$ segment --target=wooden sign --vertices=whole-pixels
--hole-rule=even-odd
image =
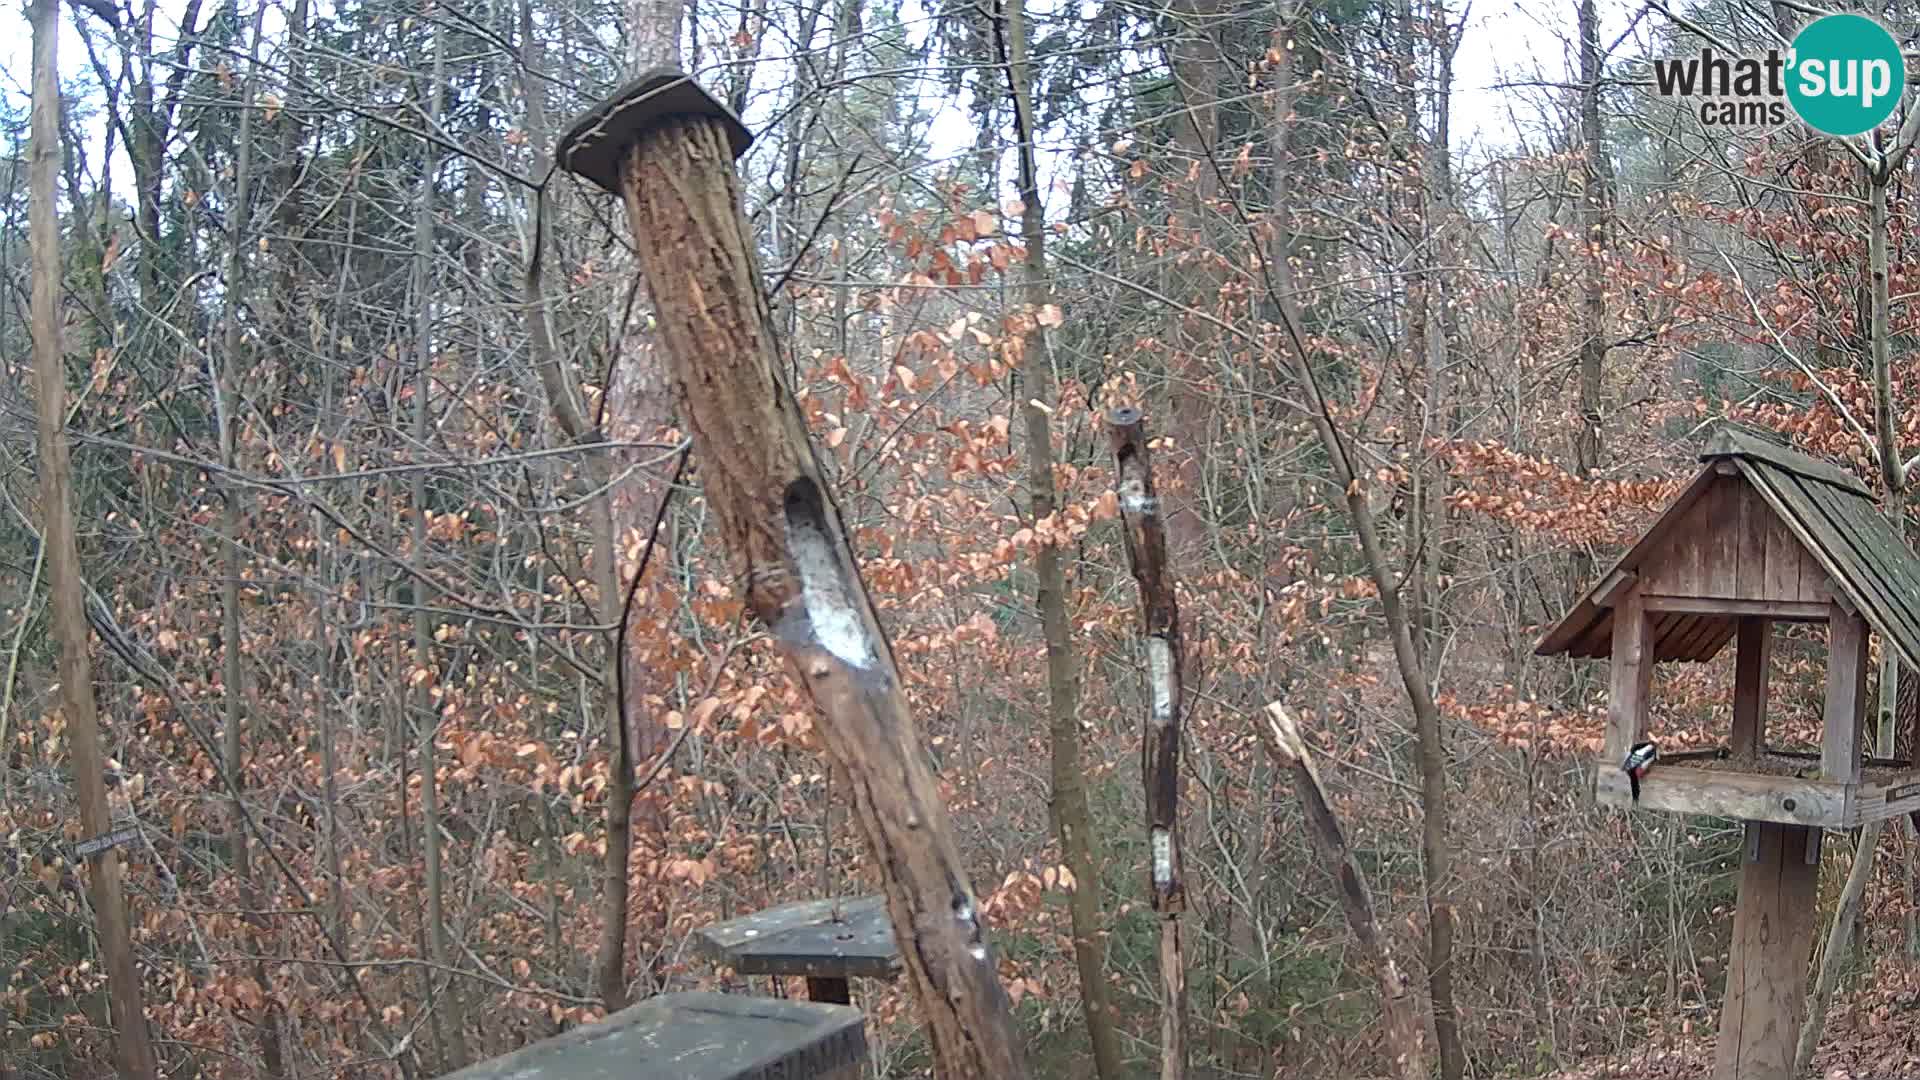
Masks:
[[[139,830],[135,827],[125,827],[76,844],[74,850],[76,857],[84,859],[102,851],[131,841],[139,837]]]

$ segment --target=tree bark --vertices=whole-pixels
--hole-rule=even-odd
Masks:
[[[1355,939],[1373,970],[1380,991],[1386,1046],[1395,1075],[1403,1080],[1424,1080],[1427,1076],[1422,1025],[1409,992],[1408,981],[1392,957],[1390,941],[1380,932],[1373,910],[1368,883],[1329,804],[1312,758],[1293,718],[1278,702],[1266,705],[1264,722],[1255,722],[1258,735],[1278,767],[1290,773],[1304,811],[1313,844],[1325,860],[1338,885],[1342,908]]]
[[[1079,665],[1066,606],[1066,587],[1059,548],[1045,537],[1042,524],[1056,512],[1055,461],[1049,406],[1054,393],[1051,349],[1046,328],[1038,318],[1048,300],[1044,212],[1037,175],[1034,126],[1027,59],[1027,28],[1023,0],[1006,0],[1002,21],[1010,97],[1014,115],[1025,257],[1022,268],[1022,292],[1030,311],[1019,367],[1022,389],[1029,512],[1036,534],[1034,559],[1037,597],[1047,659],[1053,821],[1064,861],[1074,877],[1069,906],[1073,947],[1096,1074],[1103,1080],[1119,1080],[1121,1065],[1119,1042],[1105,978],[1105,945],[1101,919],[1100,860],[1093,837],[1079,729]]]
[[[1586,158],[1580,213],[1582,253],[1582,337],[1579,358],[1579,396],[1580,426],[1576,434],[1575,459],[1576,475],[1590,480],[1601,465],[1603,415],[1601,403],[1606,355],[1604,255],[1607,244],[1608,196],[1612,186],[1611,163],[1606,149],[1600,109],[1600,84],[1603,73],[1596,0],[1580,0],[1578,11],[1579,55],[1581,86],[1581,129]],[[1590,568],[1579,580],[1592,576]]]
[[[71,770],[77,788],[82,831],[91,838],[111,831],[111,820],[105,788],[104,759],[89,656],[89,641],[72,505],[72,468],[65,426],[66,388],[59,304],[63,284],[55,186],[59,163],[58,6],[56,0],[37,0],[31,7],[33,49],[29,165],[29,207],[32,268],[30,318],[36,379],[38,452],[53,627],[59,648],[60,702],[72,748]],[[153,1080],[158,1073],[130,939],[130,919],[123,892],[121,859],[115,847],[87,856],[89,897],[107,975],[119,1073],[134,1080]]]
[[[859,573],[839,510],[832,502],[793,394],[775,377],[777,351],[745,221],[726,128],[710,116],[654,117],[625,153],[620,182],[641,265],[657,300],[672,384],[694,440],[707,497],[748,607],[769,630],[795,678],[822,710],[821,733],[830,756],[848,778],[856,817],[874,855],[910,987],[922,1009],[937,1072],[948,1080],[1026,1076],[1024,1056],[986,941],[984,925],[904,696],[895,660]]]
[[[1143,643],[1148,662],[1150,706],[1142,742],[1142,769],[1146,803],[1149,862],[1148,884],[1152,907],[1160,917],[1161,1026],[1161,1080],[1179,1080],[1187,1074],[1185,964],[1180,918],[1186,907],[1179,817],[1181,713],[1185,673],[1178,605],[1143,417],[1134,409],[1118,409],[1109,414],[1109,434],[1116,458],[1117,489],[1130,568],[1140,590]]]

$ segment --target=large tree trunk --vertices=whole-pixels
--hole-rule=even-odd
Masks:
[[[1166,119],[1177,153],[1173,165],[1182,175],[1175,180],[1169,219],[1170,242],[1187,257],[1169,260],[1168,292],[1200,312],[1213,312],[1221,306],[1226,269],[1211,238],[1220,190],[1215,153],[1219,135],[1220,75],[1229,68],[1212,36],[1219,19],[1220,0],[1178,0],[1169,7],[1173,25],[1165,47],[1179,109]],[[1176,348],[1167,375],[1172,430],[1179,434],[1172,466],[1182,488],[1179,499],[1169,501],[1165,526],[1177,559],[1196,557],[1206,541],[1206,451],[1210,436],[1209,373],[1219,352],[1218,328],[1203,320],[1182,314]]]
[[[897,665],[856,565],[843,521],[808,442],[800,407],[776,375],[777,351],[740,200],[727,125],[709,116],[636,117],[646,105],[609,101],[605,128],[624,144],[619,178],[641,266],[654,290],[673,384],[693,439],[715,525],[727,544],[747,606],[770,632],[793,677],[821,709],[821,734],[831,758],[848,776],[855,814],[872,850],[900,950],[905,977],[921,1008],[937,1072],[947,1080],[1026,1077],[1024,1056],[985,936],[985,927],[903,692]],[[577,130],[570,144],[594,138]]]
[[[1611,163],[1604,140],[1600,103],[1602,68],[1596,0],[1580,0],[1578,9],[1579,57],[1581,86],[1581,134],[1586,157],[1580,211],[1582,254],[1582,336],[1579,357],[1578,400],[1581,424],[1576,434],[1575,457],[1576,474],[1585,480],[1593,477],[1601,462],[1603,414],[1601,405],[1607,345],[1605,339],[1605,263],[1608,203],[1612,185]],[[1579,581],[1591,577],[1591,565]]]
[[[1100,862],[1093,837],[1079,729],[1079,666],[1066,605],[1066,587],[1059,548],[1041,535],[1035,541],[1036,592],[1047,656],[1052,784],[1052,817],[1065,863],[1074,877],[1069,908],[1075,957],[1096,1074],[1103,1080],[1118,1080],[1121,1064],[1118,1037],[1104,972],[1105,941],[1101,923]],[[1022,268],[1023,294],[1031,314],[1020,365],[1027,456],[1029,517],[1036,527],[1056,512],[1055,459],[1050,420],[1050,403],[1054,393],[1051,346],[1040,314],[1049,301],[1045,247],[1045,224],[1034,150],[1035,133],[1027,61],[1027,30],[1023,0],[1007,0],[1004,11],[1008,75],[1015,125],[1025,259]]]
[[[88,631],[72,506],[72,470],[65,424],[67,401],[59,305],[63,285],[55,183],[59,165],[58,6],[55,0],[36,0],[31,9],[33,46],[29,186],[30,241],[32,257],[30,318],[36,379],[39,469],[53,628],[59,647],[60,701],[72,747],[71,773],[77,790],[82,831],[91,839],[111,831],[99,723],[92,683]],[[107,976],[119,1074],[137,1080],[154,1080],[157,1069],[130,939],[129,915],[123,893],[121,860],[117,848],[109,847],[87,857],[89,896]]]
[[[529,268],[524,280],[524,297],[530,313],[532,353],[555,423],[568,438],[579,443],[652,439],[670,420],[671,398],[653,336],[630,326],[626,293],[614,321],[612,339],[622,358],[606,396],[607,430],[585,413],[580,386],[560,358],[551,327],[551,304],[542,270],[546,192],[541,188],[530,195],[531,215],[527,239]],[[606,846],[601,874],[601,929],[594,965],[594,984],[609,1013],[628,1004],[627,956],[635,769],[665,748],[662,727],[641,716],[637,701],[646,676],[617,632],[608,631],[602,684],[604,724],[610,755],[605,807]],[[596,496],[591,507],[593,574],[599,599],[596,621],[607,626],[619,625],[623,596],[616,555],[625,526],[654,522],[667,495],[666,486],[647,476],[616,486],[617,463],[605,446],[592,451],[587,465]],[[638,0],[630,7],[631,65],[637,68],[676,64],[679,56],[680,0]],[[521,0],[520,22],[524,60],[522,80],[528,138],[535,147],[544,148],[549,138],[545,80],[534,73],[545,69],[529,1]],[[643,311],[652,305],[642,281],[631,298],[633,311]],[[665,826],[657,814],[648,814],[644,820],[657,835]],[[664,933],[666,907],[657,904],[656,931]]]

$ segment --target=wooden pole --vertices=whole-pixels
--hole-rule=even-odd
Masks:
[[[60,155],[57,43],[59,27],[57,0],[36,0],[31,9],[33,49],[29,182],[29,208],[32,269],[30,319],[36,380],[38,448],[52,624],[59,647],[60,708],[65,720],[84,840],[98,837],[112,830],[89,652],[89,630],[83,607],[82,580],[71,500],[73,481],[66,427],[66,384],[59,306],[62,278],[55,188]],[[120,1076],[145,1080],[157,1074],[130,937],[130,921],[123,890],[120,854],[110,845],[85,858],[89,894],[106,973]]]
[[[902,690],[894,655],[860,576],[841,517],[810,446],[800,408],[776,374],[777,351],[733,163],[751,139],[731,112],[679,72],[661,69],[647,73],[583,116],[558,144],[558,163],[623,197],[641,266],[653,294],[672,385],[697,455],[701,479],[749,609],[769,631],[791,674],[820,709],[825,748],[849,779],[855,816],[873,852],[907,978],[922,1010],[937,1072],[948,1080],[1026,1077],[1024,1057],[986,938],[986,930]]]
[[[1342,908],[1356,941],[1372,967],[1380,991],[1387,1051],[1392,1059],[1393,1075],[1404,1080],[1426,1080],[1428,1075],[1423,1044],[1424,1031],[1405,977],[1392,957],[1390,940],[1380,932],[1374,913],[1368,883],[1329,804],[1308,749],[1293,719],[1278,702],[1266,705],[1264,722],[1255,721],[1256,731],[1276,765],[1290,772],[1305,815],[1312,841],[1337,881]]]
[[[1631,746],[1642,738],[1647,728],[1647,706],[1652,668],[1655,661],[1648,622],[1638,587],[1630,589],[1616,604],[1613,619],[1610,670],[1609,719],[1601,767],[1617,766]]]
[[[1753,758],[1765,748],[1766,701],[1771,660],[1771,621],[1762,616],[1742,616],[1737,625],[1736,676],[1730,751],[1735,758]]]
[[[1161,1030],[1161,1080],[1180,1080],[1186,1073],[1184,953],[1180,917],[1186,907],[1179,824],[1181,710],[1184,660],[1173,574],[1167,564],[1167,542],[1154,484],[1144,418],[1138,410],[1123,407],[1108,414],[1109,434],[1116,458],[1117,489],[1130,567],[1140,592],[1144,644],[1148,661],[1151,704],[1141,747],[1149,848],[1149,893],[1153,910],[1160,916]]]
[[[1713,1080],[1793,1080],[1796,1046],[1805,1011],[1805,983],[1814,931],[1818,867],[1805,860],[1809,831],[1808,827],[1748,821],[1746,850],[1759,856],[1743,863]]]
[[[1865,697],[1865,679],[1868,660],[1868,627],[1861,616],[1834,605],[1828,618],[1829,649],[1821,750],[1822,779],[1857,783],[1861,780]]]

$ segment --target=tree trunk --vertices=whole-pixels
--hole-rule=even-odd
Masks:
[[[414,687],[413,720],[418,726],[417,745],[421,787],[422,845],[425,857],[426,915],[430,953],[438,970],[428,981],[445,974],[446,982],[437,1007],[445,1010],[444,1069],[458,1069],[468,1061],[463,987],[455,973],[446,917],[442,830],[437,785],[437,740],[439,712],[433,697],[433,630],[428,610],[433,592],[422,579],[416,582],[412,619],[415,670],[409,684]],[[438,149],[429,142],[422,151],[420,185],[416,208],[413,262],[415,318],[413,443],[423,451],[429,444],[433,329],[434,179],[439,163]],[[411,557],[422,572],[427,548],[426,503],[423,471],[411,473],[412,543]],[[438,124],[444,88],[444,31],[435,29],[428,124]]]
[[[1054,455],[1049,406],[1054,393],[1051,349],[1046,327],[1038,319],[1048,299],[1044,212],[1037,175],[1033,113],[1029,88],[1024,0],[1007,0],[1004,11],[1006,61],[1015,126],[1025,258],[1022,269],[1023,291],[1030,319],[1019,364],[1027,451],[1027,478],[1030,519],[1037,533],[1034,548],[1037,600],[1047,655],[1053,817],[1064,861],[1075,879],[1069,905],[1074,952],[1096,1074],[1103,1080],[1118,1080],[1121,1064],[1118,1036],[1105,977],[1099,857],[1093,837],[1079,729],[1079,665],[1066,606],[1066,589],[1059,548],[1045,537],[1041,526],[1055,513]]]
[[[240,591],[242,555],[240,538],[242,487],[228,482],[223,492],[222,528],[225,553],[221,592],[224,701],[223,760],[231,784],[228,848],[242,904],[255,935],[253,953],[266,956],[269,951],[258,934],[266,920],[256,912],[262,906],[253,873],[243,799],[245,794]],[[246,368],[240,358],[242,335],[239,317],[249,294],[245,253],[251,229],[253,110],[250,106],[257,95],[257,61],[264,7],[259,7],[253,18],[247,75],[243,85],[235,159],[231,227],[234,232],[226,266],[225,309],[220,369],[212,375],[220,460],[230,477],[236,468],[236,438],[241,424],[239,374]],[[267,1075],[278,1077],[282,1071],[276,1000],[265,960],[254,960],[251,973],[263,992],[263,1004],[252,1019]]]
[[[1185,675],[1178,606],[1143,417],[1134,409],[1117,409],[1109,415],[1109,433],[1116,457],[1117,488],[1130,567],[1141,596],[1143,645],[1147,657],[1150,710],[1143,731],[1142,758],[1149,854],[1148,884],[1152,907],[1160,917],[1161,1031],[1161,1080],[1181,1080],[1187,1069],[1185,1018],[1185,962],[1180,923],[1186,904],[1179,821],[1181,713]]]
[[[1796,1073],[1806,1073],[1823,1032],[1828,1007],[1846,959],[1852,953],[1851,940],[1871,873],[1874,853],[1885,822],[1875,821],[1861,827],[1850,870],[1843,888],[1829,933],[1813,990],[1808,1002],[1806,1018],[1799,1031],[1794,1068]]]
[[[29,183],[30,240],[32,259],[30,318],[36,379],[38,455],[53,628],[59,649],[60,702],[72,748],[71,770],[77,789],[82,831],[91,839],[111,831],[100,729],[93,688],[83,590],[71,500],[73,479],[66,429],[66,386],[59,306],[63,286],[55,182],[59,166],[58,7],[54,0],[36,0],[31,9],[33,48]],[[153,1080],[158,1073],[130,939],[129,915],[123,894],[121,861],[117,848],[110,847],[87,857],[89,897],[106,972],[119,1075],[137,1080]]]
[[[920,1004],[937,1072],[947,1080],[1026,1077],[1024,1055],[985,937],[985,928],[903,692],[896,663],[855,563],[843,522],[813,454],[798,403],[775,375],[777,352],[731,161],[734,137],[744,143],[744,131],[727,126],[708,97],[708,115],[651,116],[645,97],[606,102],[560,147],[563,161],[591,140],[611,142],[621,161],[618,177],[643,270],[654,287],[671,378],[693,437],[710,506],[751,610],[769,631],[796,681],[822,710],[821,734],[832,759],[847,775],[855,814],[873,852],[901,953],[906,982]]]

